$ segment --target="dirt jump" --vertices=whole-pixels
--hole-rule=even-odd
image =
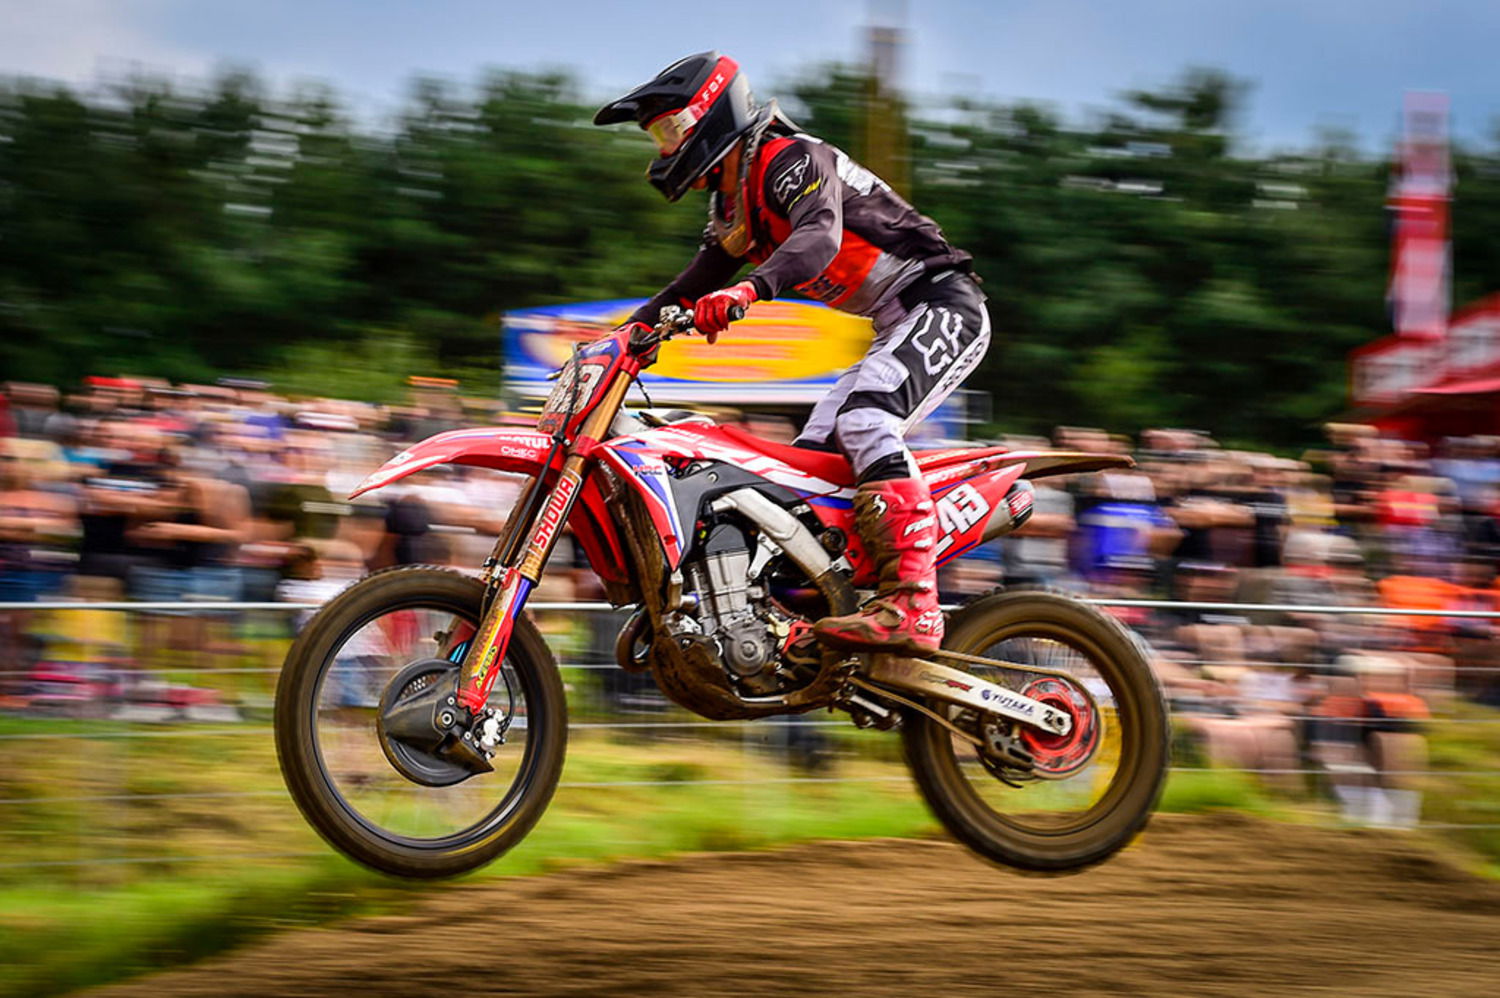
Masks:
[[[785,995],[815,991],[866,996],[971,995],[1254,995],[1465,996],[1500,993],[1500,884],[1467,875],[1405,836],[1266,823],[1247,818],[1162,816],[1139,843],[1103,867],[1061,878],[1026,877],[988,865],[948,842],[897,840],[809,845],[762,853],[702,854],[449,888],[406,915],[368,918],[264,939],[236,952],[191,967],[91,993],[96,996],[332,996],[366,998],[444,994],[622,996]]]

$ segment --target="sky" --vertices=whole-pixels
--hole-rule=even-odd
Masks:
[[[417,73],[474,82],[486,67],[571,69],[601,98],[626,89],[682,55],[716,47],[736,57],[761,97],[818,62],[863,58],[862,26],[874,19],[906,29],[901,84],[917,98],[953,93],[1048,102],[1071,119],[1111,104],[1124,89],[1162,87],[1190,64],[1223,68],[1253,85],[1237,130],[1248,147],[1263,150],[1307,145],[1325,125],[1353,131],[1368,151],[1386,150],[1395,135],[1404,90],[1445,90],[1451,97],[1454,132],[1462,138],[1489,140],[1500,117],[1500,79],[1493,69],[1500,30],[1498,0],[916,0],[637,0],[420,0],[0,0],[0,75],[38,76],[82,84],[137,68],[199,80],[226,66],[254,68],[277,89],[310,79],[331,82],[364,120],[378,121],[396,107]]]

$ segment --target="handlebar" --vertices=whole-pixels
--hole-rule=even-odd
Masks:
[[[674,306],[667,306],[662,309],[656,329],[664,341],[675,335],[696,333],[694,326],[694,312],[690,309],[684,309]],[[747,311],[743,306],[735,305],[730,307],[728,317],[731,322],[739,321],[745,318]]]
[[[697,332],[694,326],[694,310],[669,305],[661,309],[659,320],[650,332],[654,335],[632,338],[632,347],[640,356],[648,353],[661,343],[680,335],[690,335]],[[731,322],[738,321],[746,317],[746,308],[736,305],[729,308],[728,316]]]

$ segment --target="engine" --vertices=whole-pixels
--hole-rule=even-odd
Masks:
[[[721,492],[701,503],[688,556],[662,587],[663,601],[654,634],[643,610],[622,630],[616,656],[627,671],[649,667],[662,693],[685,708],[711,719],[746,719],[828,706],[841,681],[818,648],[785,647],[796,623],[830,612],[847,612],[855,606],[855,593],[830,556],[830,544],[792,512],[754,488],[744,487]]]
[[[757,544],[737,523],[721,521],[715,525],[697,555],[684,564],[688,614],[694,618],[704,637],[713,642],[727,671],[748,694],[762,695],[780,692],[785,686],[777,670],[780,647],[789,631],[788,620],[770,600],[764,586],[756,580],[773,554],[764,542]]]

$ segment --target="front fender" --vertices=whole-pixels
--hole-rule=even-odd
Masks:
[[[449,431],[427,438],[396,455],[362,481],[350,494],[351,499],[370,491],[384,487],[419,471],[441,464],[470,465],[535,476],[541,473],[551,445],[551,437],[538,431],[488,427]]]

